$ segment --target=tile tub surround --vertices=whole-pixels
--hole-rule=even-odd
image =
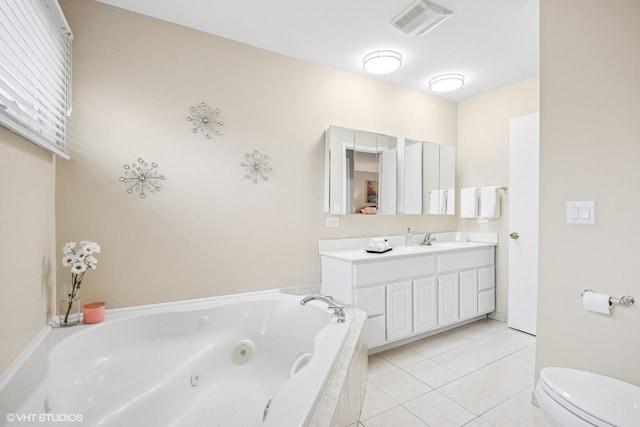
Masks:
[[[534,383],[535,337],[509,328],[503,322],[487,319],[472,323],[380,353],[369,356],[369,371],[365,399],[360,420],[360,426],[371,427],[396,426],[481,426],[508,427],[519,426],[542,427],[549,426],[541,411],[531,403]]]
[[[367,380],[368,364],[368,350],[365,342],[366,332],[366,312],[351,307],[345,310],[347,314],[351,319],[351,328],[331,377],[316,409],[315,414],[310,424],[311,427],[323,427],[330,426],[334,427],[357,426],[363,405]]]
[[[368,349],[365,342],[367,316],[365,312],[354,307],[349,307],[344,310],[351,319],[351,327],[342,350],[330,379],[320,400],[310,424],[311,427],[339,426],[340,427],[357,425],[360,417],[366,387],[368,364]],[[315,294],[320,294],[320,284],[308,284],[281,288],[280,292],[291,295],[304,296]]]

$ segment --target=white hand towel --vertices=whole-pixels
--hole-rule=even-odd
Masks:
[[[385,239],[383,238],[373,238],[370,240],[370,244],[374,245],[383,244],[384,244]]]
[[[438,195],[439,197],[439,206],[438,213],[441,214],[445,214],[446,212],[446,200],[447,202],[446,195],[447,194],[446,190],[440,190]]]
[[[371,238],[369,245],[367,246],[367,250],[372,251],[376,251],[381,252],[387,249],[387,245],[384,238],[373,238],[372,240]]]
[[[429,209],[428,213],[431,214],[439,214],[440,204],[440,195],[441,191],[437,190],[433,190],[430,192],[429,205]]]
[[[480,191],[480,212],[479,217],[482,218],[492,219],[500,217],[499,203],[498,192],[498,187],[483,187]]]
[[[446,214],[449,215],[454,215],[455,213],[455,189],[451,189],[446,191]]]
[[[478,214],[478,207],[477,188],[463,188],[460,192],[460,218],[477,218]]]

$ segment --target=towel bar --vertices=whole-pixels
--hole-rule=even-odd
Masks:
[[[612,305],[619,305],[630,306],[634,304],[636,300],[632,297],[627,295],[617,299],[619,298],[610,297],[609,300],[609,304]],[[594,291],[590,289],[585,289],[581,294],[581,298],[587,292],[594,292]]]

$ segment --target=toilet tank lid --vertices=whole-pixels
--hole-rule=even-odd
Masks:
[[[540,373],[540,379],[560,397],[572,405],[594,417],[613,425],[625,426],[630,425],[636,425],[640,419],[640,387],[612,378],[585,371],[566,368],[548,367],[542,369]]]

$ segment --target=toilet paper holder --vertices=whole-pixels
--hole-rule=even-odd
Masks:
[[[619,298],[610,297],[609,300],[609,306],[616,305],[632,306],[635,302],[634,298],[630,296],[626,295],[618,299]],[[585,289],[581,294],[581,298],[587,292],[594,292],[594,291],[590,289]]]

